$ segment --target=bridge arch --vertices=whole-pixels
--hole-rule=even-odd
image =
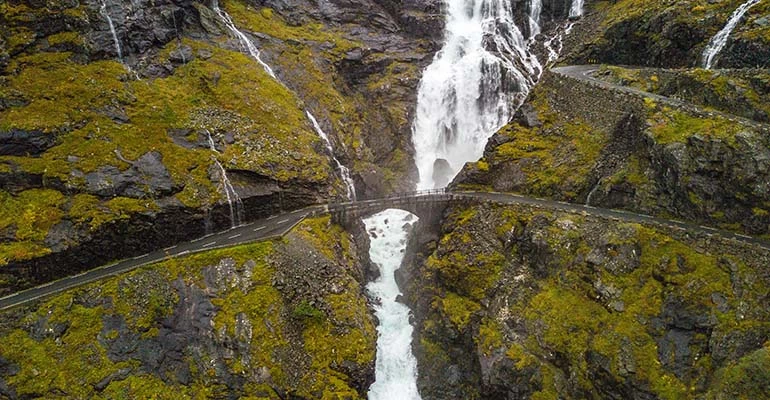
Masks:
[[[361,218],[367,217],[387,209],[398,209],[410,212],[415,215],[423,221],[432,221],[441,218],[448,204],[455,199],[455,195],[440,189],[434,190],[406,193],[384,198],[369,200],[361,200],[353,202],[330,204],[328,210],[332,217],[333,222],[345,226]]]

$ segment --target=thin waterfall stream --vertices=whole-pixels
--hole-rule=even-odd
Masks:
[[[216,147],[210,132],[207,129],[206,133],[210,149],[214,155],[212,155],[213,159],[218,170],[221,187],[221,190],[224,194],[229,207],[230,214],[231,226],[235,227],[241,224],[244,215],[244,207],[243,202],[228,177],[225,169],[216,157],[216,154],[220,154]]]
[[[113,39],[118,58],[121,63],[123,63],[123,55],[119,39],[116,30],[114,23],[107,9],[107,5],[106,0],[102,0],[101,3],[100,14],[105,18],[108,23]]]
[[[230,31],[239,41],[253,59],[277,82],[283,86],[287,87],[278,77],[269,65],[261,59],[261,52],[248,37],[236,27],[230,15],[220,8],[217,0],[212,0],[212,8]],[[348,200],[355,200],[356,196],[355,185],[348,168],[342,164],[336,156],[331,142],[328,136],[323,130],[315,117],[307,108],[305,112],[314,129],[322,140],[336,166],[336,169],[340,171],[340,177],[346,188],[346,195]]]
[[[727,23],[708,43],[702,55],[703,62],[702,67],[706,69],[711,69],[715,64],[718,55],[724,48],[732,32],[750,8],[760,2],[762,0],[749,0],[738,7],[730,17]]]

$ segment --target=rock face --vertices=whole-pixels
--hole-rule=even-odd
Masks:
[[[26,131],[13,129],[9,131],[0,131],[0,155],[7,156],[21,156],[38,155],[56,144],[56,136],[37,131]]]
[[[286,2],[233,0],[218,2],[276,73],[280,83],[267,74],[259,63],[245,55],[243,42],[229,30],[208,2],[181,0],[129,0],[44,2],[20,0],[9,2],[0,9],[0,70],[0,207],[12,211],[0,217],[0,230],[5,231],[0,247],[0,289],[0,293],[95,266],[114,258],[133,256],[146,249],[230,225],[219,163],[243,200],[248,218],[260,217],[279,209],[291,209],[344,196],[345,186],[306,113],[312,112],[332,142],[336,157],[350,167],[360,194],[371,196],[411,188],[414,174],[411,157],[411,115],[420,71],[437,48],[443,21],[438,2],[391,2],[382,5],[369,0],[317,3],[300,0]],[[46,224],[14,217],[46,214]],[[128,234],[142,239],[111,242]]]
[[[418,359],[420,392],[427,399],[477,398],[484,399],[571,398],[616,399],[693,398],[718,398],[729,390],[760,398],[768,396],[766,385],[753,386],[755,381],[767,378],[767,370],[760,372],[768,361],[766,343],[770,335],[764,292],[770,277],[762,266],[770,260],[768,251],[702,235],[695,236],[668,228],[619,223],[589,216],[539,211],[522,206],[466,206],[450,209],[441,226],[417,225],[426,240],[411,241],[409,252],[415,254],[404,266],[409,277],[404,296],[415,314],[414,350]],[[753,369],[744,379],[735,375]]]
[[[11,399],[58,396],[113,398],[122,395],[138,399],[172,392],[174,398],[237,398],[245,396],[302,399],[331,398],[363,399],[373,377],[376,333],[361,281],[364,269],[359,260],[357,246],[341,228],[330,225],[327,219],[307,220],[282,242],[267,242],[214,251],[152,267],[66,293],[39,305],[39,311],[21,310],[14,315],[4,315],[0,338],[0,395]],[[73,387],[73,379],[82,383]]]
[[[764,204],[770,199],[767,185],[770,155],[763,126],[752,121],[737,121],[734,116],[704,111],[686,102],[663,103],[651,98],[598,87],[570,77],[554,74],[546,76],[511,123],[491,140],[481,163],[467,167],[454,182],[461,187],[485,185],[496,191],[511,191],[610,208],[620,208],[653,215],[672,215],[685,219],[755,234],[765,233],[770,229]]]
[[[574,50],[568,57],[571,63],[578,64],[590,61],[618,65],[652,66],[669,68],[697,66],[701,64],[701,55],[709,40],[723,27],[734,10],[744,2],[717,3],[706,0],[699,0],[687,3],[678,2],[666,3],[661,2],[640,4],[623,1],[616,2],[608,7],[590,13],[585,22],[578,24],[575,36],[577,40]],[[768,10],[766,5],[760,5],[750,11],[731,36],[718,61],[719,67],[740,68],[767,67],[768,32],[770,28],[762,20]],[[592,2],[586,2],[589,10]]]

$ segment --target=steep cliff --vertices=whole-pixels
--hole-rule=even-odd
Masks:
[[[364,277],[358,246],[342,228],[329,224],[328,217],[306,221],[283,240],[223,249],[168,261],[98,283],[79,288],[27,308],[0,315],[0,398],[239,398],[244,395],[254,398],[361,399],[373,379],[376,331],[363,291]]]
[[[607,88],[574,77],[556,73],[547,75],[512,122],[491,140],[483,160],[466,168],[457,181],[459,187],[482,187],[500,191],[511,191],[610,208],[622,208],[648,214],[681,218],[756,234],[766,234],[770,228],[767,206],[770,196],[768,184],[770,169],[766,126],[751,120],[740,119],[731,112],[762,118],[769,97],[762,73],[751,75],[758,86],[756,90],[729,72],[694,71],[668,74],[682,78],[686,84],[667,94],[675,97],[663,100],[648,95]],[[700,95],[708,105],[730,102],[723,113],[698,107],[695,103]],[[732,99],[744,95],[755,100],[745,102],[743,107]],[[638,71],[612,68],[623,76],[634,76]],[[675,79],[655,76],[655,85],[663,85]],[[719,87],[712,89],[704,81]]]
[[[583,22],[578,24],[576,38],[571,39],[576,46],[568,58],[571,63],[583,63],[589,60],[608,64],[665,67],[684,67],[701,65],[701,55],[708,42],[726,23],[731,15],[745,0],[710,1],[706,0],[681,1],[634,0],[588,1],[591,11]],[[770,7],[764,1],[752,7],[730,37],[715,66],[733,68],[767,68],[770,64],[770,22],[767,17]]]
[[[424,399],[656,399],[723,398],[736,394],[741,398],[765,398],[770,392],[767,388],[770,334],[767,293],[770,277],[767,270],[770,254],[764,249],[666,227],[623,223],[591,216],[544,211],[522,206],[469,205],[452,208],[440,227],[418,223],[419,235],[409,245],[415,256],[405,264],[406,299],[415,312],[415,352],[420,370],[419,385]]]
[[[231,224],[226,179],[245,202],[246,219],[346,195],[337,168],[306,114],[312,111],[331,140],[336,157],[351,168],[360,193],[373,194],[408,188],[411,168],[409,127],[419,71],[434,49],[435,32],[402,29],[402,24],[436,19],[420,14],[426,5],[393,3],[389,11],[370,1],[327,3],[322,8],[308,2],[253,2],[230,0],[219,3],[275,72],[277,80],[244,51],[244,42],[231,31],[211,2],[105,0],[50,2],[13,0],[0,4],[0,153],[0,271],[0,293],[87,268]]]

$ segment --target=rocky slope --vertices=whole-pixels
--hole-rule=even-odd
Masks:
[[[533,92],[512,123],[501,130],[489,143],[483,160],[467,167],[457,179],[459,188],[487,188],[499,191],[511,191],[610,208],[622,208],[647,214],[685,219],[755,234],[767,234],[770,227],[768,213],[770,169],[767,136],[761,126],[734,120],[729,116],[661,102],[647,97],[601,88],[574,78],[556,74],[548,74]],[[685,89],[688,93],[707,93],[700,84],[693,84]],[[768,99],[765,91],[761,96],[754,93],[755,104],[765,105]],[[724,86],[726,92],[738,91],[739,86]],[[727,93],[725,99],[736,96]]]
[[[543,211],[520,206],[467,205],[452,208],[440,226],[418,223],[419,234],[410,244],[411,259],[405,263],[406,299],[416,314],[414,347],[420,369],[419,386],[424,399],[677,399],[766,398],[770,392],[767,383],[770,360],[770,329],[767,292],[770,279],[767,269],[770,255],[766,250],[668,228],[621,223],[588,216]]]
[[[665,67],[686,67],[700,65],[702,52],[710,39],[723,27],[731,15],[745,0],[710,1],[706,0],[672,1],[644,0],[586,1],[591,11],[572,42],[576,47],[569,57],[570,63],[583,63],[589,60],[608,64]],[[744,19],[737,27],[717,61],[716,67],[741,68],[767,68],[770,64],[770,21],[768,17],[770,6],[763,1],[749,10]]]
[[[169,261],[74,290],[27,308],[0,315],[0,398],[234,398],[353,399],[362,398],[373,378],[376,331],[363,291],[366,258],[351,236],[326,218],[305,221],[283,240],[214,251]]]
[[[0,292],[24,286],[197,235],[230,224],[222,169],[244,201],[249,218],[342,196],[346,191],[325,147],[305,114],[312,110],[335,146],[336,157],[351,168],[361,194],[375,194],[409,187],[411,166],[409,126],[419,71],[435,48],[435,31],[402,28],[404,24],[436,24],[430,4],[391,2],[387,9],[367,0],[325,3],[323,8],[309,2],[222,1],[220,5],[254,44],[262,49],[262,58],[272,66],[284,86],[270,77],[257,62],[243,53],[242,45],[213,10],[213,3],[186,0],[140,1],[104,0],[49,2],[13,0],[0,5],[0,162]]]

